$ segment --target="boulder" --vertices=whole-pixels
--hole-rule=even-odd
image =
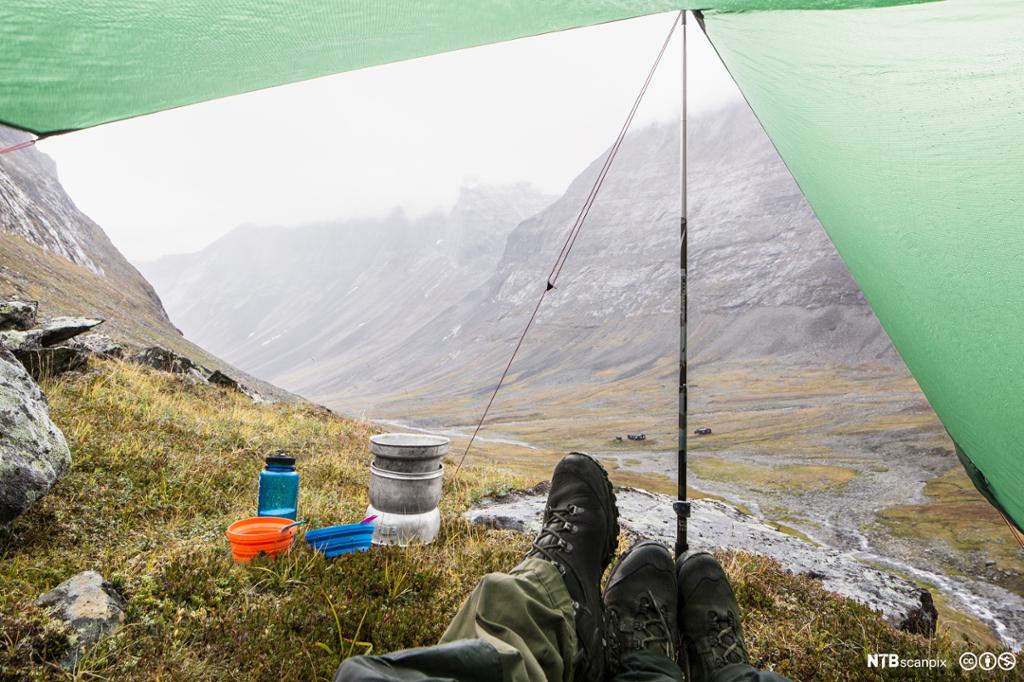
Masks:
[[[69,468],[71,459],[70,452],[63,435],[50,419],[48,405],[42,392],[19,361],[6,349],[0,348],[0,524],[6,524],[27,510],[31,505],[48,492],[53,485]]]
[[[237,381],[219,370],[216,370],[207,377],[209,383],[240,392],[256,403],[262,403],[266,400],[256,390]]]
[[[73,338],[101,324],[102,320],[90,318],[58,317],[44,322],[42,325],[26,330],[10,330],[0,331],[0,344],[13,352],[30,349],[51,347]]]
[[[46,321],[31,330],[32,334],[38,332],[38,344],[44,347],[54,346],[86,332],[103,323],[102,319],[69,317],[57,317]]]
[[[68,623],[76,633],[73,646],[63,663],[66,668],[73,668],[84,649],[116,631],[123,620],[125,599],[96,571],[85,571],[72,577],[38,598],[35,605],[47,609],[52,616]]]
[[[41,343],[42,333],[36,330],[8,330],[6,331],[0,331],[0,346],[1,346],[13,352],[41,347]]]
[[[34,380],[38,381],[65,373],[82,369],[86,366],[90,354],[79,348],[67,346],[54,346],[56,347],[22,349],[14,352],[14,356],[19,360]]]
[[[26,330],[35,325],[38,303],[33,301],[12,301],[0,300],[0,330]]]
[[[128,359],[132,362],[150,367],[157,370],[179,374],[193,375],[193,370],[199,371],[197,365],[190,359],[172,351],[158,346],[154,346],[145,349],[133,355]],[[204,383],[206,381],[205,377],[201,376]]]
[[[209,383],[235,390],[242,391],[242,387],[237,381],[218,370],[216,370],[208,376],[207,379]]]
[[[904,619],[898,625],[899,629],[915,634],[931,637],[935,634],[939,615],[934,604],[933,598],[928,590],[921,589],[919,595],[920,605],[911,608]]]
[[[108,336],[98,333],[89,333],[77,337],[68,342],[67,346],[81,350],[93,356],[110,359],[122,359],[127,353],[126,347]]]

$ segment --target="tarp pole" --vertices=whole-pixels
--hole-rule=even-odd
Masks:
[[[686,11],[680,14],[681,28],[681,60],[682,68],[680,134],[680,173],[681,193],[680,216],[680,319],[678,401],[678,453],[677,500],[674,504],[677,521],[675,552],[677,557],[688,551],[687,526],[691,506],[687,500],[687,272],[688,266],[687,241],[687,96]]]

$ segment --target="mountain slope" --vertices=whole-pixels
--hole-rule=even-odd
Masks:
[[[220,369],[243,379],[240,372],[184,338],[170,321],[155,290],[116,248],[98,225],[78,209],[59,183],[55,162],[35,148],[27,148],[0,156],[0,297],[25,298],[39,301],[41,317],[51,317],[64,314],[98,317],[106,321],[99,331],[137,346],[161,345],[183,354],[208,367]],[[23,133],[0,127],[0,148],[28,139]],[[286,392],[264,384],[260,389],[263,394],[287,397]]]
[[[546,281],[548,271],[604,159],[595,159],[555,202],[531,216],[524,205],[518,213],[527,219],[505,232],[476,230],[477,244],[502,251],[487,274],[485,261],[472,269],[475,281],[461,274],[438,283],[431,273],[462,252],[443,240],[421,239],[411,248],[397,248],[393,235],[412,240],[422,232],[401,227],[401,216],[374,221],[292,231],[245,229],[202,252],[145,267],[175,317],[191,335],[191,320],[207,320],[201,328],[245,328],[256,335],[251,342],[201,333],[194,337],[259,375],[352,412],[399,413],[384,406],[406,394],[443,401],[479,396],[495,380]],[[899,363],[895,352],[786,169],[746,106],[736,105],[692,122],[690,146],[690,345],[693,364],[752,358],[774,358],[842,364],[876,361]],[[678,133],[675,125],[653,125],[628,136],[555,290],[548,297],[517,364],[509,389],[537,390],[640,378],[658,406],[675,401],[671,385],[676,350],[678,293]],[[249,314],[266,315],[267,297],[290,307],[276,327],[254,324]],[[381,286],[381,268],[403,271],[402,286]],[[226,251],[248,267],[228,266]],[[443,289],[443,295],[429,297],[430,285]],[[228,286],[232,294],[209,296]]]
[[[493,271],[506,235],[519,222],[552,200],[524,185],[501,188],[464,189],[449,214],[433,214],[413,221],[399,211],[381,219],[361,219],[295,228],[241,226],[198,254],[168,257],[139,265],[165,296],[175,320],[192,340],[263,377],[279,377],[297,367],[314,366],[323,359],[330,365],[356,363],[364,350],[379,344],[381,338],[404,338],[485,279]]]

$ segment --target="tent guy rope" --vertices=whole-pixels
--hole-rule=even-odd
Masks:
[[[474,442],[486,419],[497,395],[501,389],[529,331],[536,319],[542,304],[548,293],[555,288],[558,279],[582,229],[639,107],[680,21],[679,14],[673,16],[672,25],[623,124],[615,141],[608,153],[602,166],[549,274],[547,281],[527,322],[477,424],[453,474],[452,481],[456,479]]]
[[[6,148],[0,149],[0,155],[6,154],[12,152],[32,146],[41,138],[31,138],[33,139],[26,140],[22,142]]]

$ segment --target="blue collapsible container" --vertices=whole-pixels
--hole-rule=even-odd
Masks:
[[[325,557],[333,557],[355,551],[363,551],[370,547],[374,531],[375,523],[371,521],[362,523],[342,525],[307,531],[305,537],[311,548],[324,554]]]
[[[269,516],[285,518],[296,520],[299,489],[299,475],[295,470],[295,458],[281,453],[266,458],[266,468],[260,473],[257,516]]]

